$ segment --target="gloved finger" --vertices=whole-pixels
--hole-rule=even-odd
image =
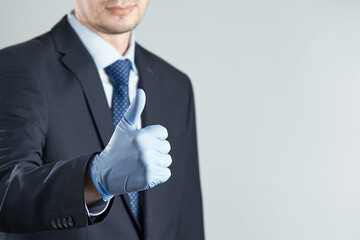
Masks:
[[[165,155],[163,155],[163,159],[160,160],[162,164],[162,165],[164,168],[168,168],[172,163],[172,159],[171,155],[167,154]]]
[[[146,182],[143,186],[143,187],[138,188],[137,191],[140,191],[147,190],[147,189],[155,187],[155,186],[165,182],[170,178],[171,174],[171,172],[169,168],[164,168],[156,166],[151,168],[153,169],[149,170]]]
[[[158,139],[165,140],[168,136],[168,132],[166,128],[160,125],[150,125],[152,126],[148,126],[140,130],[143,132],[143,133],[151,135],[153,137],[160,138]]]
[[[148,186],[151,188],[159,184],[166,182],[171,176],[171,172],[169,168],[155,167],[153,167],[149,173],[149,179]]]
[[[168,154],[170,152],[171,148],[171,147],[170,143],[166,140],[154,139],[153,144],[154,142],[153,148],[154,146],[154,150],[155,150],[162,154]]]
[[[171,170],[168,168],[163,168],[161,174],[160,183],[163,183],[167,181],[171,176]]]
[[[166,140],[162,140],[158,138],[151,136],[147,135],[149,136],[146,136],[146,149],[150,150],[154,150],[162,154],[166,154],[170,152],[171,148],[171,147],[170,143]]]
[[[152,162],[156,165],[160,167],[167,168],[171,165],[172,161],[172,157],[168,154],[163,154],[159,152],[155,151],[154,151],[152,155],[153,155],[152,160]]]
[[[135,98],[128,109],[123,118],[121,121],[122,121],[125,126],[127,124],[132,127],[136,127],[139,121],[140,121],[140,117],[142,113],[145,106],[146,98],[145,92],[141,89],[137,89]]]

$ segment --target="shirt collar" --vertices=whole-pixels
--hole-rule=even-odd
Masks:
[[[98,70],[103,69],[118,60],[129,59],[131,63],[132,69],[137,75],[137,70],[135,64],[135,36],[133,31],[131,34],[130,43],[125,55],[119,54],[117,50],[109,43],[102,38],[97,34],[84,25],[76,18],[74,12],[70,12],[67,16],[67,20],[71,26],[77,34],[85,46],[92,57],[95,63]]]

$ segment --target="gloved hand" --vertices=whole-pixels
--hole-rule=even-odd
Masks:
[[[168,180],[171,175],[169,167],[172,162],[172,157],[168,154],[170,150],[170,143],[164,139],[168,137],[167,129],[159,125],[153,125],[137,130],[137,125],[140,120],[140,116],[144,108],[146,99],[143,89],[138,89],[134,100],[127,111],[125,115],[118,124],[108,144],[105,149],[91,160],[88,166],[88,170],[91,178],[96,188],[104,200],[107,201],[114,195],[122,194],[144,190],[151,188]]]

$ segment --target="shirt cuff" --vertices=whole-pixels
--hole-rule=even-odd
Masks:
[[[111,199],[108,201],[103,201],[102,199],[92,204],[88,209],[88,207],[85,202],[85,208],[87,213],[90,218],[98,216],[105,212],[109,205]]]

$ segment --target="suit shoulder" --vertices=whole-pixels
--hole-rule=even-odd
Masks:
[[[136,46],[143,55],[151,61],[155,65],[157,69],[155,70],[159,71],[160,75],[171,75],[173,80],[174,79],[178,79],[179,81],[183,81],[183,85],[184,83],[189,84],[191,84],[189,77],[186,74],[175,67],[160,57],[141,46],[142,45],[137,44],[137,46]]]
[[[16,58],[20,58],[23,60],[27,60],[33,63],[38,60],[49,55],[49,49],[54,49],[54,45],[52,37],[49,31],[44,34],[27,41],[7,47],[0,50],[0,59],[4,59],[9,58],[11,59]]]

